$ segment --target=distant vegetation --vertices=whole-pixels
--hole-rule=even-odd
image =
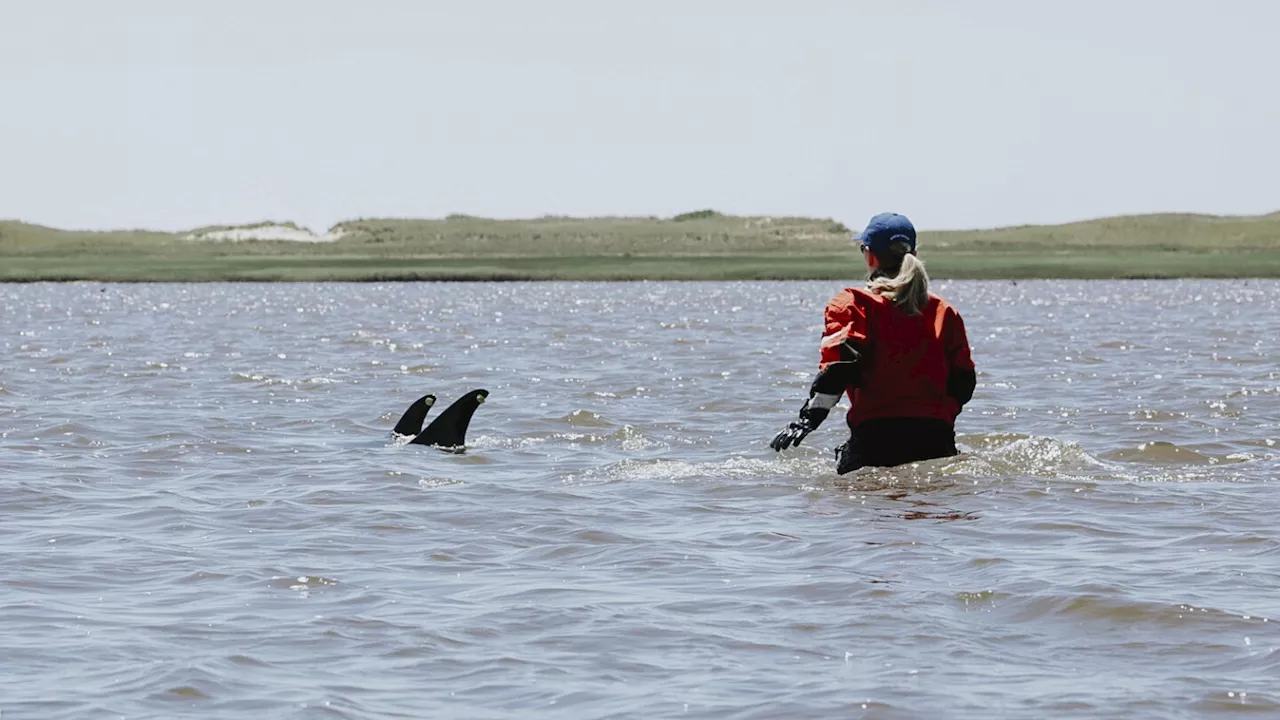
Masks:
[[[60,230],[17,222],[0,222],[0,280],[373,280],[420,279],[850,279],[861,275],[860,259],[850,246],[850,229],[835,220],[791,217],[738,217],[702,209],[666,219],[648,217],[489,219],[458,215],[436,220],[363,219],[344,222],[330,230],[343,232],[337,241],[319,243],[276,241],[192,241],[188,234],[139,230],[100,232]],[[1135,277],[1280,277],[1280,213],[1263,216],[1229,217],[1176,214],[1117,217],[1059,225],[921,233],[919,250],[931,273],[938,278]],[[260,226],[219,226],[191,232],[250,228]]]
[[[677,215],[671,219],[675,222],[681,222],[693,220],[700,220],[723,217],[722,213],[708,209],[685,213]]]

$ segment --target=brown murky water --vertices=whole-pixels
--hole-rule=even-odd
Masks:
[[[765,443],[795,413],[813,371],[822,304],[838,288],[831,283],[46,285],[0,286],[0,715],[4,718],[336,717],[602,717],[1155,718],[1280,715],[1280,447],[1280,282],[945,282],[937,288],[965,314],[981,376],[975,401],[961,418],[962,457],[837,478],[828,449],[844,439],[835,421],[780,458]],[[468,454],[392,445],[387,433],[408,403],[427,391],[449,400],[476,386],[493,392],[473,421]]]

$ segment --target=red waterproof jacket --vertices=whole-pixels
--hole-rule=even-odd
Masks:
[[[961,406],[947,391],[947,381],[951,372],[974,371],[963,320],[959,313],[941,298],[931,294],[920,315],[910,316],[886,298],[863,289],[849,288],[837,294],[826,307],[820,369],[840,360],[840,345],[847,341],[860,352],[860,386],[846,388],[852,406],[846,416],[851,429],[867,420],[888,417],[909,417],[941,419],[954,423]]]

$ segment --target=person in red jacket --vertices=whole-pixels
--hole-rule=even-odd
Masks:
[[[779,451],[798,444],[820,425],[844,392],[852,402],[846,418],[852,437],[836,450],[839,475],[864,466],[888,466],[956,455],[954,423],[963,406],[971,399],[977,379],[961,315],[942,298],[929,292],[929,278],[916,253],[916,229],[905,216],[885,212],[872,218],[864,231],[855,236],[867,264],[869,276],[866,288],[848,288],[836,294],[826,307],[819,370],[797,420],[776,436],[770,446]]]

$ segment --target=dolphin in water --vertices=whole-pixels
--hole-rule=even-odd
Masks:
[[[481,388],[468,393],[457,400],[447,408],[423,430],[423,422],[436,400],[435,396],[430,394],[416,400],[406,411],[393,429],[395,435],[412,437],[408,444],[427,445],[457,451],[464,449],[466,432],[475,410],[484,403],[489,393]]]

